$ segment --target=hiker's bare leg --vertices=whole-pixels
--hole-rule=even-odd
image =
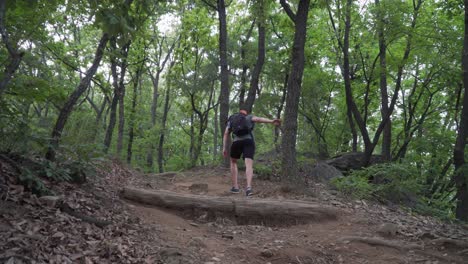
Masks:
[[[247,187],[252,187],[253,169],[253,159],[247,158],[245,158],[246,173]]]
[[[238,174],[237,159],[231,158],[230,161],[230,168],[231,172],[232,186],[238,189],[239,188],[238,181]]]

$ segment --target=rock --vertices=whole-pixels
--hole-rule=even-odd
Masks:
[[[230,234],[222,234],[222,238],[228,239],[232,239],[230,240],[234,239],[234,236]]]
[[[348,153],[345,153],[341,155],[335,157],[331,159],[326,161],[327,164],[333,166],[342,171],[347,171],[359,169],[363,166],[362,164],[364,157],[364,153],[360,152],[352,152]],[[382,162],[382,156],[380,155],[372,155],[369,165],[376,164]]]
[[[265,249],[261,251],[260,255],[267,258],[271,258],[274,254],[273,253],[270,249]]]
[[[425,232],[419,236],[419,239],[423,239],[422,240],[426,239],[430,239],[430,240],[438,238],[439,237],[434,234],[430,232]]]
[[[207,193],[208,191],[208,184],[204,183],[193,183],[189,188],[189,189],[191,192],[192,193]]]
[[[384,223],[378,228],[377,233],[384,237],[392,237],[396,236],[397,233],[399,233],[399,227],[396,225],[392,223]]]
[[[60,197],[56,196],[41,196],[39,199],[40,202],[41,200],[41,203],[47,206],[52,208],[56,207],[57,203],[60,199]]]
[[[314,168],[310,171],[310,176],[314,179],[319,182],[325,183],[329,183],[332,179],[343,176],[343,174],[339,170],[332,166],[324,162],[318,162]]]
[[[206,244],[203,242],[203,238],[199,237],[194,237],[189,241],[188,245],[192,247],[201,248],[206,248]]]

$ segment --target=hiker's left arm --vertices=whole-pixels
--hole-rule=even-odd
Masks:
[[[270,123],[276,125],[274,126],[279,126],[281,124],[281,120],[279,119],[270,119],[261,117],[253,116],[252,119],[253,122],[260,123]]]
[[[227,156],[227,146],[230,132],[229,127],[226,127],[223,138],[223,154],[226,158]]]

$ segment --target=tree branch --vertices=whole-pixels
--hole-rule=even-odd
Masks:
[[[283,8],[288,16],[289,16],[291,20],[295,23],[296,19],[296,16],[291,9],[289,5],[286,1],[287,0],[280,0],[280,3]]]

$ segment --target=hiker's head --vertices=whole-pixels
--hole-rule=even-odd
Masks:
[[[241,113],[245,115],[248,115],[248,110],[244,108],[241,107],[239,111],[239,113]]]

